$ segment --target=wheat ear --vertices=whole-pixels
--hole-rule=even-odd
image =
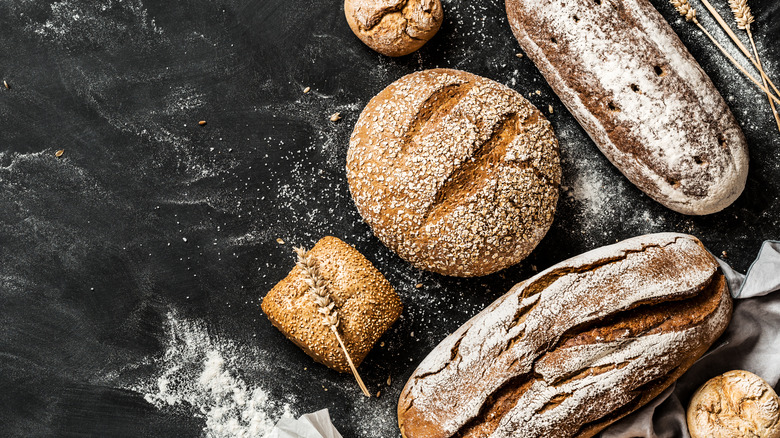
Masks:
[[[749,79],[760,89],[766,93],[768,97],[778,103],[780,103],[780,99],[770,93],[769,90],[760,83],[735,60],[700,23],[696,17],[696,11],[692,8],[687,0],[670,0],[671,3],[686,20],[692,22],[698,26],[699,28],[726,57]]]
[[[756,46],[751,29],[751,24],[755,21],[751,10],[746,0],[729,0],[729,5],[737,23],[738,28],[746,31],[750,41],[764,86],[768,88],[768,78],[765,72],[760,58],[758,54]],[[780,117],[772,99],[767,96],[774,117],[779,131],[780,131]]]
[[[754,67],[760,71],[761,69],[758,63],[753,57],[750,52],[731,29],[721,16],[708,0],[701,0],[705,7],[737,46],[746,58],[752,63]],[[771,80],[767,76],[767,81],[769,85],[776,94],[780,96],[780,91]]]
[[[327,288],[327,283],[321,274],[317,260],[312,256],[307,254],[305,248],[297,247],[293,249],[297,255],[297,265],[300,269],[305,283],[309,286],[308,295],[317,307],[317,311],[321,314],[323,324],[329,327],[334,334],[346,358],[352,372],[360,388],[365,396],[370,397],[368,390],[364,384],[341,338],[338,330],[339,320],[338,312]]]

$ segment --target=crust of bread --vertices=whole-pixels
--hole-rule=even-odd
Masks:
[[[730,319],[732,306],[726,281],[716,261],[695,237],[683,234],[665,233],[637,237],[577,256],[552,267],[519,284],[440,343],[421,363],[405,386],[398,404],[399,425],[406,438],[461,438],[590,437],[657,396],[692,365],[724,331]]]
[[[506,8],[510,24],[517,40],[545,77],[555,92],[603,153],[630,181],[649,196],[669,208],[683,214],[702,215],[720,211],[732,203],[743,191],[747,179],[748,157],[746,141],[733,115],[711,81],[657,10],[646,0],[506,0]]]

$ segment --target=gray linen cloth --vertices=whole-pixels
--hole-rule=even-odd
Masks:
[[[750,371],[758,375],[775,387],[780,379],[780,293],[771,293],[780,290],[780,241],[765,241],[762,246],[758,256],[744,276],[722,261],[718,260],[727,278],[731,293],[736,300],[732,320],[725,333],[707,353],[701,358],[673,385],[647,405],[601,432],[601,438],[689,438],[685,417],[686,404],[695,390],[709,379],[730,370],[739,369]],[[282,419],[268,438],[342,438],[331,423],[327,409],[311,414],[307,414],[298,419]]]
[[[777,389],[780,376],[780,293],[772,293],[780,290],[780,241],[764,241],[758,256],[744,276],[722,261],[718,260],[728,281],[731,293],[735,300],[733,317],[726,331],[713,347],[682,376],[675,384],[647,405],[601,432],[601,438],[690,438],[686,425],[685,414],[688,403],[694,391],[711,378],[730,370],[741,369],[755,373]]]

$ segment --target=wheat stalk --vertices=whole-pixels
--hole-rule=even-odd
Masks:
[[[696,11],[690,5],[687,0],[671,0],[672,4],[675,8],[688,22],[696,20]]]
[[[754,67],[760,71],[762,70],[759,65],[750,52],[726,23],[721,16],[708,0],[701,0],[706,9],[709,11],[723,29],[737,46],[743,54],[754,66]],[[769,85],[776,94],[780,96],[780,91],[768,77],[766,79]]]
[[[743,30],[747,30],[754,21],[755,21],[750,8],[747,4],[747,0],[729,0],[729,5],[733,13],[738,24],[738,28]]]
[[[780,103],[780,99],[770,93],[769,90],[760,83],[735,60],[700,23],[696,17],[696,11],[690,5],[688,0],[670,0],[671,3],[680,14],[688,21],[692,22],[698,26],[699,28],[726,57],[747,77],[759,88],[766,93],[770,99]]]
[[[328,290],[327,283],[321,274],[317,260],[302,247],[297,247],[293,249],[297,255],[297,260],[296,264],[300,268],[302,277],[309,288],[308,295],[317,307],[317,311],[321,315],[323,325],[327,326],[335,335],[340,347],[346,358],[354,377],[365,396],[371,397],[359,374],[342,340],[338,330],[339,320],[338,312]]]
[[[758,54],[756,46],[751,29],[751,24],[755,21],[750,8],[746,0],[729,0],[729,5],[735,18],[738,28],[746,31],[750,41],[764,86],[768,88],[768,78],[765,72],[760,58]],[[772,99],[767,96],[769,101],[772,112],[780,132],[780,117]]]

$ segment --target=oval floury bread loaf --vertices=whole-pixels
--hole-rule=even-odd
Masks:
[[[717,262],[696,238],[688,235],[664,233],[637,237],[582,254],[556,265],[519,284],[440,343],[422,362],[404,387],[398,406],[399,425],[405,438],[489,437],[493,438],[590,437],[655,397],[691,366],[724,331],[730,319],[732,306],[726,282]]]
[[[780,438],[780,400],[772,387],[759,376],[743,370],[733,370],[712,378],[696,391],[690,403],[687,413],[688,430],[692,438],[728,438],[739,437],[762,438]]]
[[[647,0],[505,0],[510,25],[520,44],[543,74],[555,92],[609,160],[634,184],[652,198],[671,209],[684,214],[702,215],[720,211],[732,203],[744,189],[748,167],[747,147],[743,134],[728,107],[712,83],[664,19]]]
[[[416,51],[435,35],[443,22],[443,12],[440,0],[345,0],[344,8],[347,21],[354,34],[372,49],[387,56],[402,56]]]
[[[353,131],[347,156],[347,175],[352,196],[359,211],[379,239],[416,267],[446,275],[465,276],[487,275],[517,263],[528,255],[544,236],[552,223],[561,178],[558,145],[550,124],[538,110],[518,93],[492,80],[458,70],[436,69],[410,74],[393,83],[371,100],[362,113]]]

